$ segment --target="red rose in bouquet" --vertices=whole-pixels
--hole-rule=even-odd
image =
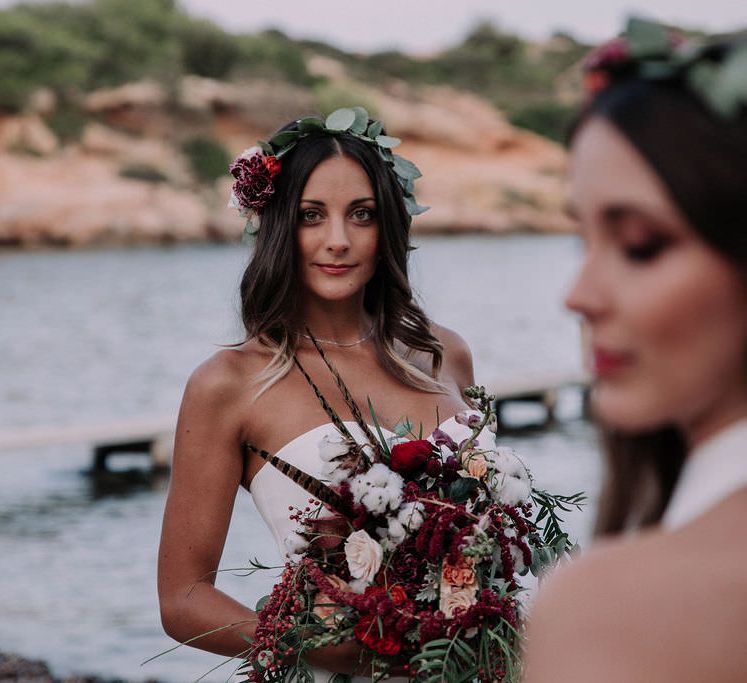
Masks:
[[[400,473],[409,473],[421,471],[433,454],[433,445],[429,440],[419,439],[397,444],[391,448],[391,457],[390,466],[393,471]]]
[[[395,635],[395,633],[380,632],[380,628],[378,620],[374,615],[363,615],[355,627],[354,632],[355,636],[360,642],[374,651],[382,655],[393,656],[399,654],[402,647],[402,643]]]

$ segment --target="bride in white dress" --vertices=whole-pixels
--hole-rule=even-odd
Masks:
[[[334,430],[319,401],[293,363],[294,354],[344,421],[351,417],[329,372],[306,335],[311,332],[344,379],[359,407],[371,400],[381,424],[390,430],[405,417],[428,435],[439,423],[451,431],[461,428],[450,418],[466,407],[461,391],[473,382],[471,354],[460,336],[431,322],[413,300],[407,276],[411,201],[411,184],[404,189],[378,145],[351,134],[324,130],[300,137],[273,168],[270,191],[264,193],[254,251],[241,283],[242,316],[248,338],[243,344],[217,352],[194,371],[186,387],[178,421],[172,476],[161,537],[158,587],[164,629],[176,639],[191,645],[230,657],[245,652],[256,623],[256,612],[214,587],[214,582],[238,486],[250,489],[258,509],[280,545],[291,529],[288,506],[304,507],[309,494],[243,447],[247,443],[276,454],[318,477],[320,465],[317,446],[322,437]],[[352,642],[315,651],[308,658],[321,682],[334,673],[366,673],[359,646]],[[300,130],[298,121],[284,130]],[[409,168],[402,159],[397,169]]]
[[[606,537],[599,546],[546,581],[529,616],[525,683],[720,682],[747,681],[747,108],[747,81],[720,80],[732,70],[743,75],[747,43],[727,40],[705,52],[688,51],[691,61],[666,54],[672,35],[664,29],[640,24],[650,50],[658,35],[661,44],[650,61],[627,49],[636,41],[616,42],[612,51],[597,54],[589,83],[601,84],[574,130],[571,152],[571,197],[586,247],[584,260],[566,304],[585,318],[595,379],[591,402],[608,450],[608,476],[599,501],[598,533]],[[709,70],[709,82],[688,78],[699,65]],[[718,103],[696,87],[720,87]],[[730,113],[715,105],[731,101],[738,106]]]

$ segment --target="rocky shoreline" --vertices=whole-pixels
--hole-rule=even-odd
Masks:
[[[228,159],[267,134],[278,121],[313,112],[313,104],[304,92],[279,83],[253,82],[234,84],[191,76],[183,78],[170,96],[160,84],[141,82],[87,94],[75,105],[83,127],[74,140],[60,138],[49,125],[59,105],[51,93],[40,93],[22,114],[0,116],[0,246],[13,249],[42,246],[71,247],[183,242],[238,241],[243,230],[242,218],[226,207],[232,178],[224,175],[208,181],[199,178],[185,156],[184,143],[197,136],[223,148]],[[528,131],[512,127],[501,113],[477,96],[443,87],[421,88],[416,92],[396,83],[386,88],[366,88],[366,97],[394,134],[402,139],[401,154],[417,163],[424,175],[415,185],[419,203],[433,207],[413,222],[415,233],[522,232],[563,233],[575,229],[565,210],[565,152],[559,145]]]
[[[30,660],[20,656],[12,654],[0,653],[0,683],[126,683],[130,682],[117,678],[104,678],[94,675],[77,675],[61,678],[54,676],[47,664],[40,660]],[[154,679],[148,679],[145,683],[159,683]]]

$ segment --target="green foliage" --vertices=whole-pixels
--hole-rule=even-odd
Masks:
[[[297,43],[278,31],[267,31],[256,35],[239,35],[234,38],[236,46],[238,52],[234,69],[234,76],[247,77],[278,78],[294,84],[307,86],[312,85],[315,81],[308,72],[302,50]]]
[[[186,73],[194,74],[205,77],[220,79],[227,78],[241,57],[241,52],[235,38],[208,21],[189,21],[183,28],[180,33],[182,48],[182,65]]]
[[[351,84],[332,83],[324,81],[313,87],[314,102],[317,110],[326,114],[333,111],[358,105],[368,110],[373,118],[377,117],[376,108],[367,97],[365,92]]]
[[[183,143],[182,150],[188,159],[193,172],[198,179],[204,182],[213,182],[218,178],[227,174],[231,159],[229,153],[220,141],[210,137],[197,136],[190,139]]]
[[[312,89],[318,110],[326,112],[360,103],[375,115],[373,104],[354,86],[329,83],[308,73],[305,57],[317,53],[340,61],[354,79],[367,83],[381,83],[396,77],[413,85],[445,85],[472,90],[508,112],[516,123],[558,140],[567,110],[553,100],[556,78],[578,60],[587,47],[564,35],[555,36],[549,45],[541,48],[485,22],[475,27],[462,43],[429,58],[417,58],[392,50],[369,55],[347,52],[321,42],[293,40],[276,29],[255,34],[232,35],[207,20],[190,17],[175,0],[84,0],[76,3],[54,2],[23,4],[0,10],[0,109],[18,111],[37,87],[46,86],[63,95],[150,78],[171,85],[184,73],[224,79],[249,78],[277,79]]]
[[[415,673],[415,680],[425,683],[467,683],[473,680],[478,671],[472,648],[457,636],[450,638],[439,639],[428,642],[417,655],[413,656],[410,661],[411,668]]]
[[[68,103],[61,103],[45,118],[45,122],[60,140],[64,142],[70,142],[79,140],[83,129],[90,119],[88,116],[77,107]]]
[[[150,164],[139,162],[134,162],[122,166],[119,171],[119,175],[126,178],[154,183],[159,183],[168,181],[168,176],[159,169]]]
[[[545,99],[537,102],[533,102],[521,107],[508,117],[512,124],[538,133],[559,142],[564,141],[568,127],[576,109],[552,99]]]

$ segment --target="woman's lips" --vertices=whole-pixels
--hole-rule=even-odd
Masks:
[[[593,370],[595,375],[599,377],[610,376],[617,373],[631,364],[632,358],[632,354],[613,351],[597,347],[593,347],[592,352]]]
[[[342,275],[347,273],[351,271],[355,266],[354,264],[315,264],[321,271],[327,274],[334,275]]]

